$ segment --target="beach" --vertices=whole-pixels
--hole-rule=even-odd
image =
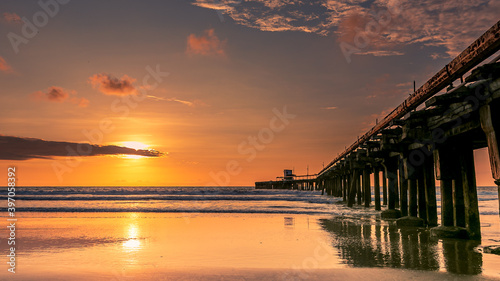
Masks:
[[[344,228],[333,225],[317,216],[304,215],[254,214],[196,214],[188,216],[175,214],[137,213],[87,213],[83,214],[61,213],[32,213],[21,219],[18,239],[19,244],[16,275],[3,270],[0,277],[15,280],[180,280],[344,280],[355,278],[371,280],[386,280],[387,273],[394,280],[422,279],[429,280],[492,280],[499,277],[499,260],[496,256],[461,250],[468,241],[454,241],[444,254],[436,242],[420,241],[411,249],[401,250],[408,246],[400,235],[389,232],[389,226],[381,227],[379,232],[387,235],[386,252],[379,250],[379,255],[388,255],[386,264],[379,264],[372,254],[377,254],[377,239],[372,240],[370,247],[361,236],[368,230],[375,230],[372,236],[377,237],[375,227],[362,223],[345,224]],[[341,232],[352,231],[342,236],[325,230],[321,224],[329,224]],[[340,247],[331,247],[337,241],[342,241]],[[418,252],[423,246],[426,253]],[[481,267],[491,270],[482,272]],[[392,245],[396,241],[402,245]],[[352,233],[360,230],[364,233]],[[344,259],[351,260],[351,264]]]
[[[8,273],[6,264],[0,275],[0,279],[25,280],[276,280],[387,280],[388,276],[393,280],[500,280],[500,256],[480,252],[483,245],[495,245],[500,232],[498,215],[483,215],[483,243],[465,240],[438,240],[431,237],[427,228],[397,229],[393,221],[380,221],[375,210],[356,206],[352,211],[339,200],[313,192],[287,191],[260,191],[249,188],[228,188],[224,190],[195,188],[171,189],[94,189],[86,188],[47,189],[25,188],[19,196],[19,204],[28,209],[45,201],[46,211],[21,211],[17,213],[16,231],[16,274]],[[202,206],[204,211],[163,212],[153,211],[155,204],[183,205],[183,203]],[[137,211],[94,212],[95,204],[109,199],[113,201],[105,206],[140,206]],[[237,208],[245,200],[245,206],[254,206],[254,212]],[[8,243],[1,243],[0,252],[8,253]],[[97,201],[87,209],[82,206],[89,201]],[[56,201],[45,200],[44,196],[59,197]],[[0,235],[7,236],[9,232],[4,228]],[[30,200],[35,192],[40,200]],[[197,196],[201,196],[194,204],[191,199]],[[52,205],[60,205],[60,210],[53,209]],[[154,192],[154,200],[149,200],[150,196]]]

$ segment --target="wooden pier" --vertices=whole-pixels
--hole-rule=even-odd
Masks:
[[[348,206],[358,205],[371,206],[373,186],[374,208],[381,211],[381,204],[388,207],[381,213],[381,218],[395,218],[399,226],[430,226],[432,235],[443,237],[456,237],[480,239],[481,235],[473,150],[488,147],[492,175],[500,191],[500,66],[499,57],[486,61],[500,49],[500,20],[485,33],[411,95],[380,122],[335,158],[312,179],[279,180],[255,183],[256,188],[279,188],[313,190],[322,190],[328,195],[342,197]],[[435,180],[439,181],[441,205],[441,225],[438,226]]]
[[[277,177],[277,180],[272,181],[256,182],[255,185],[256,189],[280,189],[303,190],[308,190],[313,191],[317,189],[317,175],[306,175],[302,176],[293,176],[288,178],[286,177]]]

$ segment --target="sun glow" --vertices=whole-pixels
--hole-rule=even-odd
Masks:
[[[145,150],[149,148],[149,146],[143,143],[134,141],[128,141],[126,142],[122,142],[121,145],[126,147],[131,148],[138,150]]]
[[[150,148],[149,145],[147,145],[143,143],[135,141],[128,141],[124,142],[121,142],[120,145],[126,147],[131,148],[137,150],[146,150]],[[123,158],[130,159],[137,159],[144,158],[144,156],[138,155],[123,155]]]

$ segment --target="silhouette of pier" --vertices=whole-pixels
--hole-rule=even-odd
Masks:
[[[483,259],[483,254],[473,249],[481,244],[478,240],[444,239],[440,241],[431,237],[429,231],[424,231],[420,228],[405,228],[397,231],[396,226],[382,222],[374,224],[357,219],[334,218],[321,220],[321,226],[336,239],[332,239],[332,246],[338,249],[338,255],[345,263],[355,267],[387,267],[420,270],[438,271],[444,269],[448,272],[459,274],[475,275],[482,273]]]
[[[500,56],[490,59],[500,50],[500,25],[499,21],[412,94],[382,120],[336,157],[313,177],[301,178],[287,178],[255,183],[256,188],[278,188],[312,190],[321,190],[328,195],[342,197],[348,206],[358,205],[371,206],[373,188],[375,210],[381,210],[381,205],[387,205],[380,217],[388,219],[398,219],[397,224],[403,226],[432,226],[431,234],[440,237],[455,237],[480,239],[481,235],[473,151],[487,146],[492,174],[500,193],[500,69]],[[439,181],[441,205],[441,225],[438,227],[436,180]]]

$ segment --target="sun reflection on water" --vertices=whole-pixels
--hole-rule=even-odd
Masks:
[[[140,229],[135,221],[132,221],[127,227],[126,232],[124,236],[127,240],[123,241],[122,246],[123,249],[128,252],[135,251],[139,250],[142,246],[142,242],[140,238]],[[137,214],[132,213],[131,215],[130,213],[130,218],[135,220],[137,218]]]
[[[137,239],[131,239],[124,241],[122,244],[123,248],[128,251],[133,251],[137,250],[141,248],[141,241]]]

